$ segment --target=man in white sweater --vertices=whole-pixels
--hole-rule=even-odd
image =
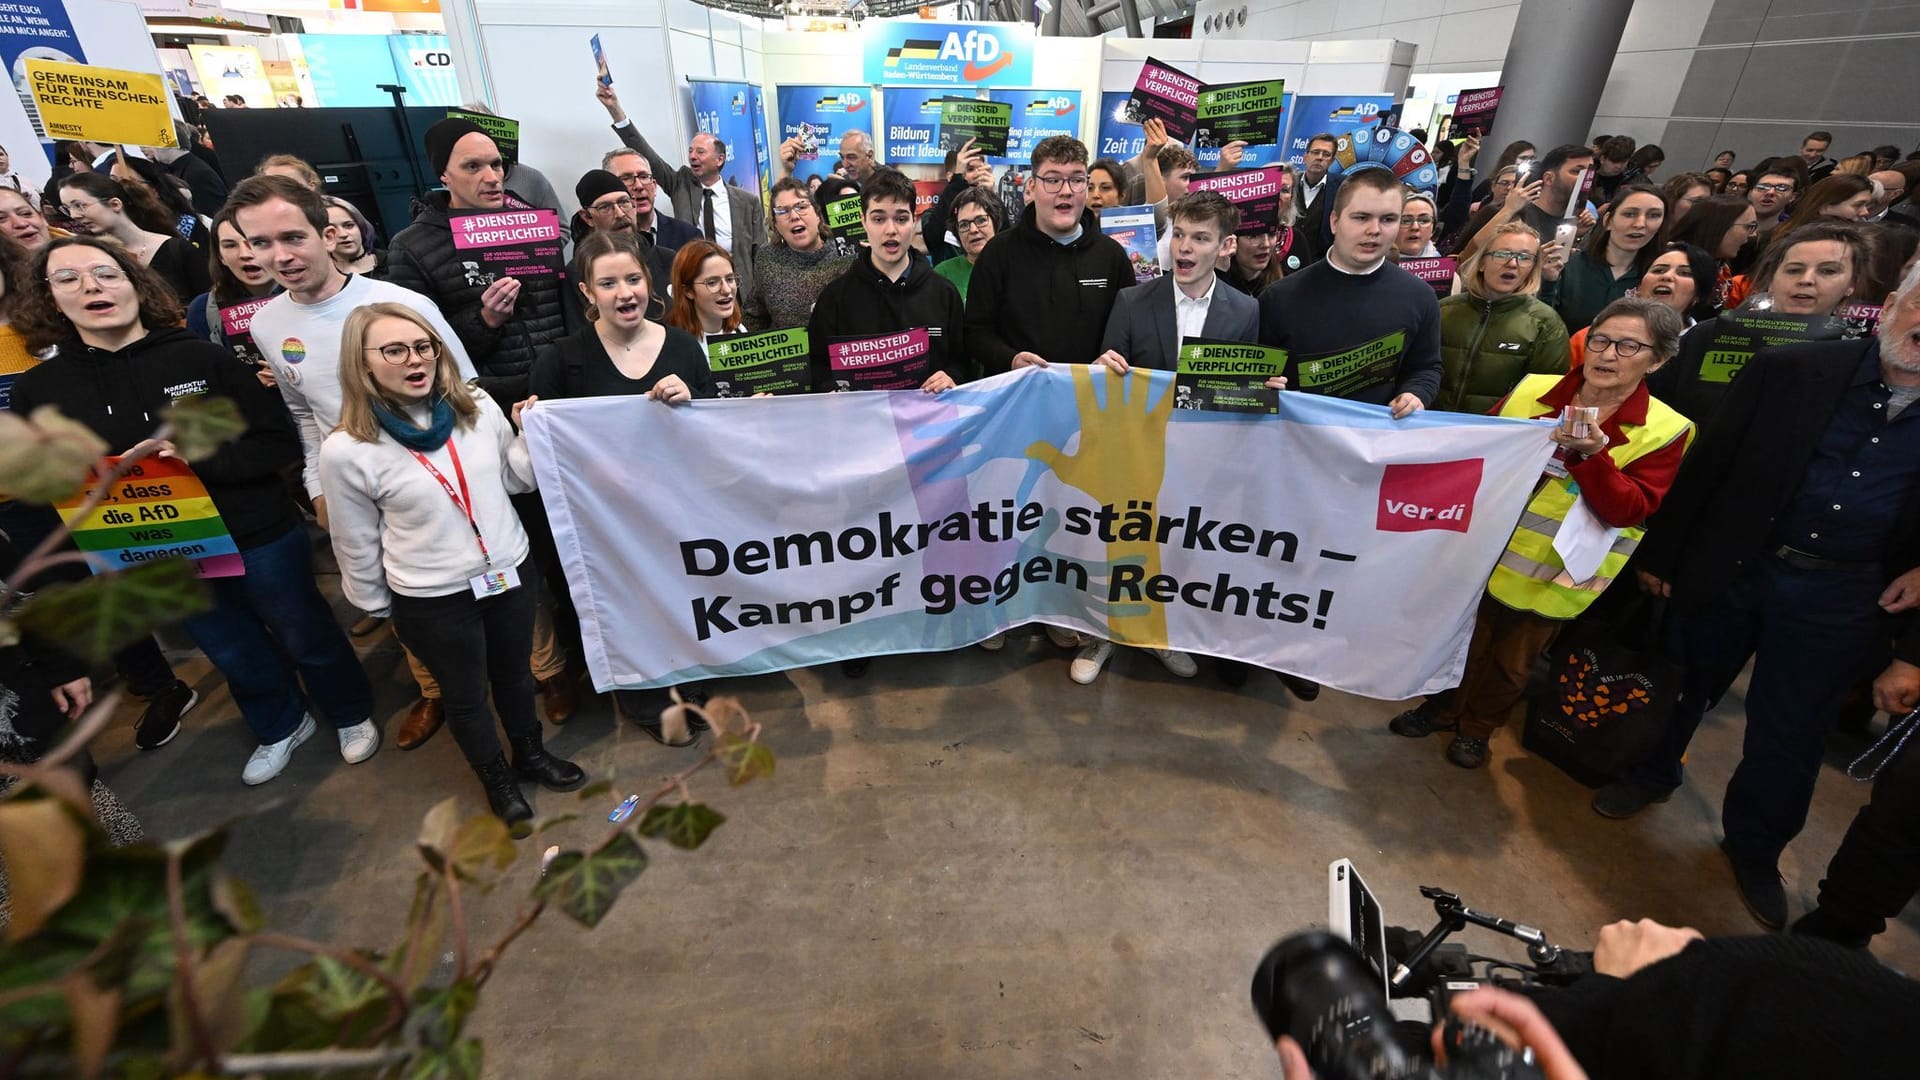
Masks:
[[[349,314],[360,305],[391,301],[415,310],[437,331],[464,378],[472,379],[476,372],[457,335],[434,304],[423,295],[391,283],[342,273],[330,256],[335,234],[323,198],[304,186],[285,178],[261,175],[248,178],[233,188],[228,200],[241,233],[284,291],[255,313],[251,333],[300,432],[304,458],[303,480],[323,530],[331,528],[319,477],[318,459],[322,442],[339,425],[341,402],[339,378],[342,331]],[[408,658],[421,692],[394,742],[400,749],[410,749],[427,740],[442,723],[439,688],[424,667],[409,654]]]

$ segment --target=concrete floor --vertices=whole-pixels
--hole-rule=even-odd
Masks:
[[[1478,908],[1543,927],[1558,942],[1590,949],[1601,923],[1641,915],[1718,934],[1755,933],[1716,846],[1719,797],[1737,754],[1741,701],[1731,695],[1695,740],[1690,782],[1673,800],[1623,824],[1592,815],[1581,787],[1501,734],[1490,769],[1468,774],[1444,762],[1440,738],[1411,743],[1385,731],[1394,706],[1331,692],[1304,706],[1264,675],[1236,693],[1203,675],[1183,684],[1145,654],[1122,652],[1095,686],[1071,684],[1065,654],[1038,635],[1014,638],[1007,649],[879,660],[860,682],[827,667],[735,682],[732,689],[767,726],[779,774],[738,791],[703,774],[694,790],[731,819],[699,853],[654,847],[652,867],[594,932],[552,915],[521,939],[486,992],[471,1031],[485,1038],[489,1076],[751,1078],[1277,1077],[1277,1064],[1247,1001],[1252,965],[1277,937],[1326,920],[1326,864],[1352,857],[1399,925],[1430,925],[1433,913],[1416,886],[1442,884]],[[97,747],[104,774],[158,837],[234,821],[230,863],[259,889],[274,928],[343,944],[386,945],[397,939],[418,865],[412,846],[422,814],[449,793],[485,805],[449,737],[348,768],[324,733],[301,749],[282,778],[252,790],[238,776],[252,745],[217,675],[196,659],[180,666],[205,696],[177,740],[143,755],[119,725]],[[645,790],[689,759],[614,721],[609,704],[593,699],[550,743],[622,792]],[[1822,869],[1868,789],[1828,768],[1807,830],[1782,861],[1796,915],[1810,903]],[[405,709],[413,693],[393,638],[384,630],[362,645],[385,718]],[[467,909],[476,942],[489,942],[508,925],[538,861],[523,855],[516,886]],[[1920,905],[1875,943],[1879,957],[1905,970],[1920,969]],[[600,798],[553,842],[597,837],[616,798]],[[1468,932],[1476,951],[1520,955],[1491,933]],[[578,806],[572,795],[536,795],[543,816]]]

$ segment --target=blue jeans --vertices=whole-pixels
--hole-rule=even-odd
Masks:
[[[1682,783],[1681,759],[1704,713],[1726,692],[1751,657],[1755,663],[1747,695],[1742,758],[1724,794],[1722,822],[1730,850],[1742,860],[1772,865],[1803,826],[1814,793],[1826,737],[1833,726],[1841,697],[1860,677],[1885,667],[1889,650],[1877,600],[1886,583],[1879,572],[1815,571],[1793,569],[1768,556],[1745,569],[1722,598],[1672,621],[1671,646],[1686,666],[1681,695],[1662,745],[1630,773],[1630,779],[1649,792],[1671,792]]]
[[[338,729],[370,719],[373,691],[359,660],[315,582],[306,530],[297,526],[279,538],[240,552],[247,572],[242,576],[208,579],[216,603],[211,610],[185,620],[183,625],[212,663],[226,676],[231,694],[257,739],[264,744],[283,740],[297,729],[305,712],[300,683],[302,679],[319,715]]]

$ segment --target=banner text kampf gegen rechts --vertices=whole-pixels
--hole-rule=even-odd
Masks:
[[[1485,581],[1551,453],[1550,424],[1430,413],[1394,422],[1383,408],[1283,392],[1277,414],[1174,408],[1174,373],[1061,367],[1013,372],[932,395],[917,391],[832,394],[667,405],[637,397],[543,402],[527,414],[527,436],[581,621],[588,662],[598,689],[632,688],[886,654],[957,649],[1024,622],[1068,626],[1130,645],[1166,647],[1242,660],[1369,696],[1401,699],[1456,683]],[[666,475],[685,496],[658,499],[651,479]]]

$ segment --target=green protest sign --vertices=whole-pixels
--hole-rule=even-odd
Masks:
[[[1202,87],[1197,97],[1194,145],[1203,147],[1220,146],[1237,140],[1258,146],[1277,142],[1280,119],[1284,108],[1284,80],[1261,80]]]
[[[1839,339],[1850,335],[1848,321],[1828,316],[1804,316],[1767,312],[1755,312],[1737,315],[1724,315],[1716,319],[1702,360],[1699,376],[1701,383],[1731,384],[1760,348],[1793,343]]]
[[[1183,340],[1178,356],[1175,385],[1175,408],[1270,414],[1278,412],[1278,390],[1266,388],[1266,380],[1283,374],[1288,358],[1283,349],[1246,343],[1189,338]]]
[[[805,328],[789,328],[756,333],[718,335],[708,338],[707,348],[709,367],[713,373],[718,397],[747,397],[759,393],[792,394],[809,392],[811,382],[809,338]]]
[[[856,243],[864,243],[867,239],[863,223],[863,212],[861,198],[857,193],[840,198],[826,205],[826,218],[829,229],[834,235]]]
[[[494,115],[458,109],[447,109],[447,117],[467,120],[479,127],[492,139],[508,163],[517,162],[520,125],[518,121]]]
[[[950,97],[941,100],[940,148],[944,150],[957,149],[971,139],[975,147],[992,157],[1006,154],[1007,141],[1012,119],[1012,102]]]
[[[1309,359],[1302,359],[1298,367],[1299,388],[1309,392],[1333,396],[1347,396],[1364,389],[1389,381],[1396,375],[1405,346],[1406,332],[1402,329],[1353,348]]]

